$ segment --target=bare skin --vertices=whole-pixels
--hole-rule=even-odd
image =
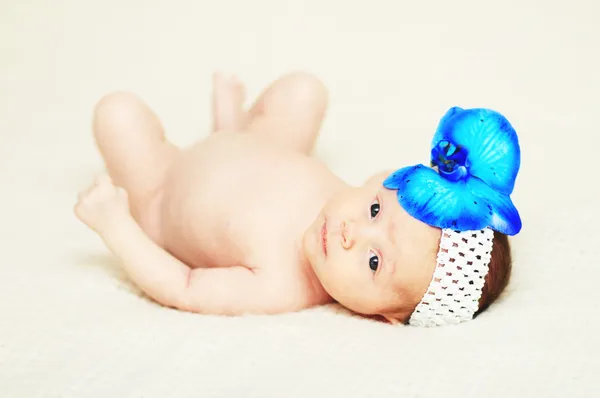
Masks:
[[[78,217],[101,236],[110,250],[119,258],[131,280],[153,299],[166,306],[199,313],[236,315],[246,313],[270,314],[293,311],[336,301],[361,314],[382,316],[392,322],[405,318],[426,290],[434,270],[439,231],[413,219],[405,213],[394,198],[395,192],[384,189],[381,183],[389,171],[377,174],[361,187],[351,187],[331,172],[324,163],[310,156],[326,111],[327,93],[322,83],[310,74],[297,73],[284,76],[267,88],[248,110],[244,110],[244,88],[233,76],[215,75],[213,98],[213,132],[206,139],[181,150],[165,140],[162,127],[156,115],[137,97],[124,93],[111,94],[100,101],[95,110],[94,134],[109,173],[80,194],[75,210]]]

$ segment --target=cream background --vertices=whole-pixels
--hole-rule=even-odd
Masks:
[[[598,280],[600,276],[599,244],[598,109],[600,54],[600,7],[596,1],[457,1],[447,2],[367,1],[147,1],[3,0],[0,4],[0,392],[1,397],[298,397],[302,396],[487,397],[591,397],[600,395]],[[358,183],[376,170],[427,161],[429,141],[439,118],[451,105],[491,107],[504,113],[518,130],[524,155],[514,198],[524,220],[524,231],[514,239],[514,278],[504,299],[476,321],[459,327],[430,330],[387,327],[322,308],[286,316],[220,319],[165,310],[138,296],[100,242],[71,214],[76,194],[102,166],[90,134],[90,111],[101,94],[115,89],[135,91],[161,115],[171,140],[184,146],[207,133],[210,75],[217,68],[235,71],[246,81],[252,99],[267,82],[292,69],[316,72],[330,88],[331,106],[316,153],[348,181]]]

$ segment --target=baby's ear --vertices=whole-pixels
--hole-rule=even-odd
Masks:
[[[412,309],[394,309],[381,314],[380,316],[387,320],[390,324],[395,325],[402,324],[406,324],[412,313]]]
[[[382,315],[390,324],[395,325],[401,324],[403,323],[399,318],[397,314],[382,314]]]

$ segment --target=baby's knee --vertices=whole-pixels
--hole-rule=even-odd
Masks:
[[[122,121],[123,118],[131,117],[134,113],[131,111],[138,109],[142,104],[142,102],[135,94],[127,92],[112,92],[102,97],[97,103],[94,108],[94,116],[96,120],[113,121]]]
[[[327,89],[324,83],[316,76],[310,73],[304,72],[293,72],[283,78],[287,80],[288,89],[294,94],[294,100],[302,102],[326,102],[328,95]]]

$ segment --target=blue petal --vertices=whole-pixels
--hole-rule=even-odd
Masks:
[[[472,177],[465,180],[455,181],[448,181],[437,173],[434,169],[421,165],[417,165],[400,169],[390,175],[383,184],[387,189],[396,189],[399,203],[411,216],[429,225],[439,228],[450,228],[461,231],[474,230],[490,227],[499,232],[509,235],[515,235],[521,229],[521,221],[517,211],[508,196],[494,191],[480,180]]]
[[[440,141],[444,139],[444,132],[446,129],[442,127],[447,125],[452,118],[456,115],[460,113],[464,112],[464,109],[456,106],[451,108],[450,108],[440,120],[439,125],[438,123],[438,128],[435,133],[433,139],[433,143],[437,144]]]
[[[488,220],[486,204],[478,202],[466,184],[466,180],[452,182],[441,177],[434,169],[421,165],[417,165],[401,169],[393,173],[385,180],[383,185],[387,188],[396,189],[399,203],[411,216],[429,225],[440,228],[450,228],[458,230],[478,230],[486,227]]]
[[[508,195],[512,193],[520,166],[520,149],[517,135],[514,129],[505,117],[492,110],[479,108],[464,110],[455,106],[449,110],[441,120],[432,142],[432,150],[440,140],[446,140],[456,145],[463,146],[469,151],[467,161],[470,175],[477,177],[494,189],[501,193]]]
[[[467,180],[467,185],[471,192],[475,197],[479,197],[479,201],[486,204],[488,215],[488,226],[497,231],[507,235],[515,235],[519,233],[522,227],[522,222],[520,216],[509,195],[502,194],[491,189],[484,183],[480,180],[476,178],[471,178]]]

